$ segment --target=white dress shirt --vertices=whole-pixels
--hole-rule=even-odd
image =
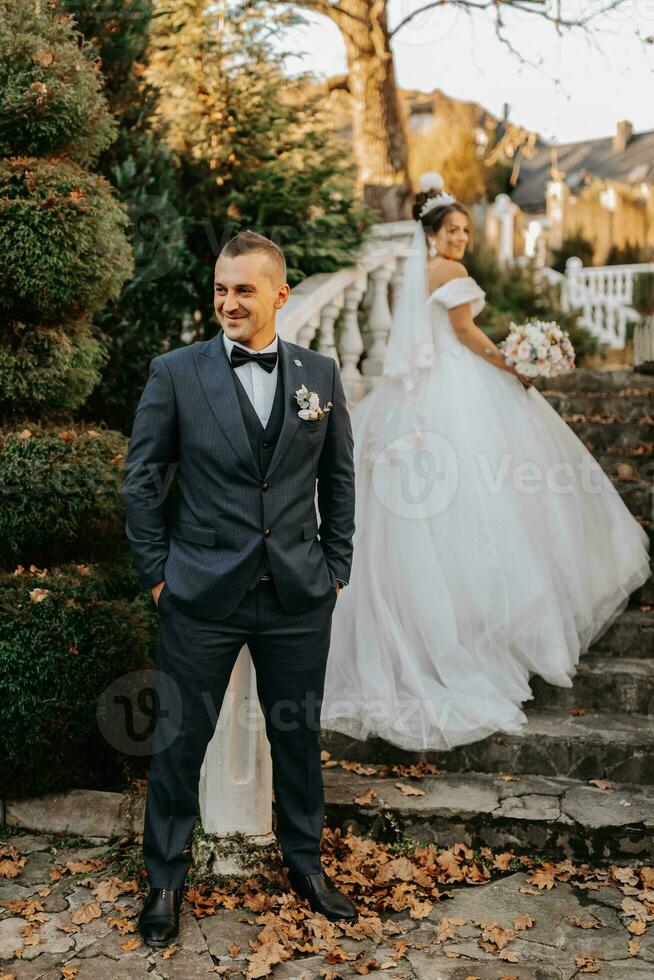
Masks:
[[[275,394],[279,364],[279,357],[277,363],[270,373],[260,366],[251,361],[236,367],[235,370],[264,428],[267,424],[271,412]],[[232,349],[235,344],[253,354],[251,349],[230,339],[223,332],[223,339],[228,358],[230,358]],[[261,350],[253,353],[260,354],[278,350],[278,336],[276,333],[273,341]]]

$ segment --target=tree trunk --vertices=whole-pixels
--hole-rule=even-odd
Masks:
[[[390,46],[385,0],[340,0],[338,6],[330,9],[327,4],[315,5],[309,0],[304,4],[328,15],[338,26],[345,42],[348,64],[348,83],[352,104],[354,153],[358,164],[360,188],[364,201],[378,212],[380,221],[391,221],[409,217],[412,192],[408,174],[408,140],[397,87],[393,56]]]

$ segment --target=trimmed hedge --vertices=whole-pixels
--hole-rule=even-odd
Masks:
[[[111,430],[63,422],[59,427],[25,420],[16,426],[0,428],[0,562],[9,563],[28,555],[30,561],[50,561],[83,553],[94,554],[94,547],[114,535],[122,535],[124,527],[124,506],[122,488],[127,441],[123,435]]]
[[[82,405],[100,380],[101,370],[108,358],[106,347],[99,330],[84,320],[58,326],[33,327],[20,323],[9,324],[0,334],[0,416],[4,418],[74,410]]]
[[[39,323],[52,323],[93,313],[119,296],[123,282],[133,274],[132,251],[124,232],[128,224],[127,210],[116,198],[108,181],[65,160],[16,157],[0,161],[0,309],[9,320]]]
[[[104,739],[96,724],[97,699],[116,678],[131,671],[151,667],[156,641],[156,616],[151,603],[138,594],[140,587],[127,556],[115,565],[68,565],[50,569],[18,568],[13,573],[0,573],[0,725],[4,750],[0,755],[0,791],[3,796],[34,795],[71,786],[105,785],[120,776],[124,755]]]
[[[117,135],[117,124],[108,110],[102,90],[102,78],[90,58],[90,45],[80,42],[80,35],[73,29],[71,18],[61,13],[53,18],[50,5],[28,0],[0,0],[0,156],[25,155],[65,155],[83,165],[92,164]]]

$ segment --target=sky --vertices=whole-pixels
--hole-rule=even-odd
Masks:
[[[560,35],[542,17],[506,9],[504,33],[527,63],[523,62],[496,38],[493,16],[482,10],[470,15],[451,5],[424,13],[400,30],[392,43],[399,86],[428,92],[436,88],[455,98],[478,102],[495,115],[502,116],[504,102],[509,104],[510,120],[538,132],[543,138],[561,143],[612,135],[618,120],[630,119],[636,132],[654,129],[654,43],[644,45],[637,35],[654,38],[654,0],[627,0],[615,11],[607,12],[605,0],[561,0],[563,14],[582,16],[598,13],[589,30],[566,30]],[[283,48],[299,52],[286,60],[289,74],[310,69],[322,77],[346,71],[345,50],[339,31],[328,18],[307,12],[308,26],[286,31]],[[389,0],[389,24],[391,29],[408,13],[424,5],[424,0]]]

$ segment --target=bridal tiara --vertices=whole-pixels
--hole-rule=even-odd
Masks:
[[[420,211],[420,218],[422,218],[436,207],[438,207],[450,204],[455,203],[456,199],[450,194],[446,192],[442,192],[430,198],[425,202]]]

